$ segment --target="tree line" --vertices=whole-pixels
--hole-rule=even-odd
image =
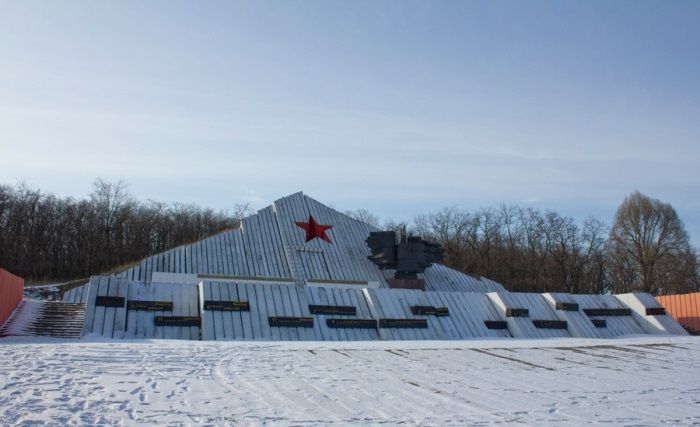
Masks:
[[[625,199],[616,212],[612,226],[608,226],[598,219],[590,218],[578,225],[574,219],[553,212],[507,205],[470,212],[452,207],[437,212],[417,216],[406,226],[410,233],[442,244],[445,251],[444,264],[472,275],[487,277],[503,284],[508,290],[528,292],[618,293],[637,291],[659,294],[691,292],[700,290],[700,278],[698,252],[689,242],[689,237],[682,222],[671,205],[635,192]],[[379,219],[364,208],[346,213],[360,220],[379,226]],[[401,225],[389,220],[381,228],[394,229]]]
[[[242,217],[249,213],[248,205],[236,205],[232,212],[222,212],[191,205],[134,200],[123,182],[113,183],[97,180],[89,197],[82,199],[56,197],[20,183],[12,186],[0,184],[0,266],[31,281],[78,279],[117,269],[156,253],[236,227]]]
[[[671,205],[635,192],[622,201],[611,226],[591,217],[581,224],[556,212],[508,205],[472,211],[449,208],[415,217],[406,225],[411,233],[441,243],[445,250],[444,264],[471,275],[488,277],[505,285],[510,291],[595,293],[642,291],[654,294],[690,292],[700,290],[699,253],[690,244],[684,225]],[[57,197],[23,185],[0,185],[0,266],[32,281],[49,281],[78,279],[123,268],[150,255],[236,227],[251,210],[246,204],[235,205],[232,211],[216,211],[192,205],[135,200],[123,182],[112,183],[97,180],[89,197],[81,199]],[[345,213],[379,228],[380,220],[365,208]],[[381,228],[394,229],[401,225],[387,219]]]

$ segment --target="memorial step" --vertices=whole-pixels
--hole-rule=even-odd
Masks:
[[[85,304],[54,301],[25,300],[20,303],[6,323],[0,330],[0,337],[11,336],[42,336],[73,339],[79,339],[82,335],[85,312]]]

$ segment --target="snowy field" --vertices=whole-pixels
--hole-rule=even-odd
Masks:
[[[700,424],[700,338],[648,338],[611,340],[481,341],[451,342],[265,343],[147,341],[117,342],[34,342],[19,338],[0,339],[0,424],[97,425],[187,425],[194,424],[277,425],[362,424],[469,425],[522,423],[528,425],[579,425],[589,423],[616,425],[681,425]]]

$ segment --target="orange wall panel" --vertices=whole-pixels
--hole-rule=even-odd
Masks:
[[[700,292],[685,294],[660,296],[656,297],[660,304],[666,308],[667,312],[671,315],[680,323],[688,326],[700,332]]]
[[[24,281],[25,280],[6,271],[6,270],[0,269],[0,326],[2,326],[22,299],[23,295]]]

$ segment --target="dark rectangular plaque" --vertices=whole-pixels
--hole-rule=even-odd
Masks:
[[[433,315],[435,311],[435,307],[433,306],[412,306],[410,307],[412,314],[417,315]]]
[[[556,308],[557,310],[570,311],[578,311],[579,309],[579,304],[575,303],[567,302],[556,302]]]
[[[424,329],[428,327],[426,319],[379,319],[378,328],[403,328],[420,329]]]
[[[604,319],[590,319],[594,326],[598,328],[606,328],[607,326],[607,321]]]
[[[585,314],[591,317],[618,316],[631,316],[631,309],[627,308],[595,308],[593,309],[583,309]]]
[[[664,307],[647,307],[646,310],[646,314],[647,316],[652,315],[666,315],[666,311]]]
[[[309,328],[313,327],[313,318],[307,317],[269,317],[269,327],[298,327]]]
[[[435,312],[435,316],[441,317],[445,316],[449,316],[449,309],[446,307],[436,307]]]
[[[326,319],[327,326],[331,328],[340,328],[363,329],[377,329],[377,324],[376,320],[366,319]]]
[[[201,318],[193,316],[174,316],[170,317],[160,316],[155,316],[155,326],[169,326],[192,327],[197,327],[201,326]]]
[[[422,306],[410,306],[412,314],[417,315],[424,315],[445,316],[449,316],[449,309],[446,307]]]
[[[204,301],[204,309],[214,311],[250,311],[249,301]]]
[[[488,329],[501,330],[505,330],[509,327],[507,327],[507,322],[505,321],[493,321],[487,320],[483,322]]]
[[[528,317],[529,315],[529,310],[525,308],[509,308],[507,309],[506,310],[506,317]]]
[[[173,311],[173,303],[170,301],[148,301],[128,300],[128,309],[131,310],[161,311]]]
[[[533,325],[537,328],[544,329],[567,329],[567,321],[547,320],[532,320]]]
[[[356,316],[356,306],[343,306],[321,305],[309,305],[309,310],[311,314],[337,315],[345,315]]]
[[[112,296],[97,296],[95,304],[96,306],[107,307],[116,307],[123,308],[125,299],[124,297]]]

